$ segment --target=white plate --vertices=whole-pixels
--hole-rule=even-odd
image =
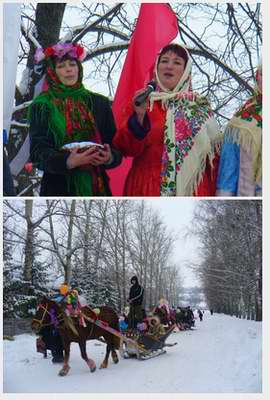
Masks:
[[[63,146],[62,149],[67,150],[72,150],[77,147],[80,148],[85,148],[93,146],[98,146],[102,148],[105,147],[102,145],[94,142],[88,141],[84,142],[75,142],[69,143]]]

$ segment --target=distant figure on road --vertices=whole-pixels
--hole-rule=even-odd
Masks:
[[[204,320],[203,319],[203,314],[201,310],[199,310],[197,311],[200,321]]]
[[[213,314],[213,309],[210,309],[210,312],[212,316]]]

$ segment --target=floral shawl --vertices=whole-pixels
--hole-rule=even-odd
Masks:
[[[166,117],[164,133],[164,145],[162,157],[161,182],[161,196],[192,196],[198,187],[202,179],[206,166],[207,157],[211,166],[216,153],[220,147],[222,136],[219,132],[219,128],[207,99],[191,91],[191,60],[189,54],[185,48],[188,56],[188,60],[183,74],[175,88],[171,91],[163,86],[159,79],[157,71],[157,61],[156,63],[155,72],[158,85],[157,90],[150,95],[150,111],[152,110],[154,101],[161,101],[163,107],[166,111]]]

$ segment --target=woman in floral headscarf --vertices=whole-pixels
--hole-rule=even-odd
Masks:
[[[191,91],[191,59],[187,50],[177,44],[171,44],[162,49],[156,61],[155,74],[157,85],[156,91],[151,93],[149,97],[150,102],[145,102],[140,106],[136,106],[134,100],[143,90],[137,91],[133,100],[133,104],[127,105],[123,122],[114,139],[114,145],[126,156],[134,157],[132,166],[125,184],[124,195],[131,196],[211,196],[215,194],[218,153],[221,137],[218,127],[207,99]]]
[[[44,50],[38,48],[35,58],[36,62],[44,61],[46,68],[46,82],[49,89],[41,93],[33,102],[29,111],[31,147],[30,145],[31,160],[39,169],[44,171],[41,184],[41,196],[106,196],[111,195],[108,179],[105,169],[114,167],[119,164],[121,160],[120,153],[111,147],[112,142],[115,132],[115,125],[108,98],[89,91],[82,84],[83,71],[81,63],[85,56],[85,50],[79,45],[68,43],[60,43]],[[97,145],[89,147],[83,151],[79,146],[71,147],[73,143],[93,142]],[[63,145],[70,145],[70,150],[63,150]]]
[[[229,122],[225,130],[224,141],[222,149],[217,184],[217,196],[262,196],[262,68],[260,64],[257,70],[256,77],[256,83],[253,96],[240,108]]]

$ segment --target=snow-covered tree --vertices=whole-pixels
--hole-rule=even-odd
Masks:
[[[99,293],[100,303],[103,304],[107,305],[115,309],[115,310],[119,310],[119,300],[118,293],[112,280],[109,274],[105,272],[105,274],[102,279],[102,281],[100,285]]]
[[[221,312],[237,316],[261,320],[262,314],[262,209],[260,200],[252,201],[202,201],[196,209],[194,219],[195,234],[199,237],[201,244],[200,254],[201,258],[200,264],[195,267],[204,288],[205,297],[209,307]]]
[[[5,233],[4,248],[6,263],[4,285],[8,292],[9,282],[15,286],[18,295],[23,296],[24,304],[28,298],[32,309],[32,297],[36,298],[56,286],[55,282],[59,277],[73,288],[77,288],[89,304],[96,305],[111,301],[113,306],[120,311],[126,303],[126,297],[129,291],[131,275],[137,274],[141,283],[145,289],[145,304],[147,308],[156,304],[161,296],[167,293],[171,303],[175,303],[181,284],[179,266],[171,262],[175,238],[167,229],[160,216],[149,207],[145,207],[142,201],[118,200],[93,200],[89,202],[85,200],[41,200],[16,200],[16,204],[6,200],[4,205],[6,216],[4,221]],[[14,268],[17,268],[17,274],[10,275]],[[31,244],[27,243],[31,231]],[[9,246],[17,246],[16,252]]]

